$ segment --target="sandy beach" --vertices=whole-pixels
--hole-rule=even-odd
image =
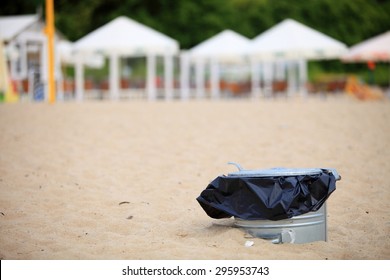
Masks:
[[[329,98],[246,100],[148,102],[141,100],[114,102],[57,103],[53,105],[37,103],[0,104],[0,259],[112,259],[116,260],[129,259],[323,259],[390,259],[390,100],[364,102],[345,96]],[[342,177],[327,202],[328,241],[303,244],[272,244],[267,241],[250,237],[242,230],[233,226],[233,219],[215,220],[209,218],[196,201],[196,197],[216,176],[236,170],[227,161],[234,161],[249,169],[280,167],[335,167]],[[253,247],[245,247],[246,240],[254,240]]]

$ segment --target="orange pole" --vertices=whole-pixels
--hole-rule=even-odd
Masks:
[[[54,29],[55,31],[54,24],[54,0],[46,0],[46,31],[48,46],[48,95],[49,103],[54,103],[56,95],[55,90],[54,67]]]

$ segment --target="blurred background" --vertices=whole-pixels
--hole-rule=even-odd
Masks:
[[[287,18],[293,19],[333,38],[342,42],[349,47],[390,30],[390,0],[313,0],[309,1],[291,0],[207,0],[187,1],[165,0],[55,0],[55,24],[57,32],[61,37],[71,42],[76,41],[119,16],[126,16],[158,31],[176,40],[179,44],[181,50],[188,50],[211,37],[224,30],[229,29],[251,39]],[[318,60],[308,61],[308,80],[314,85],[345,78],[352,74],[365,83],[385,88],[389,87],[390,67],[388,62],[362,63],[345,63],[339,59]],[[45,0],[2,0],[0,10],[0,16],[36,14],[45,20]],[[137,57],[128,57],[122,62],[126,67],[121,70],[122,75],[131,75],[132,83],[143,86],[146,69],[145,61]],[[91,67],[85,69],[86,82],[103,87],[107,80],[109,69],[108,57],[101,68]],[[73,80],[75,76],[75,67],[63,64],[62,69],[65,77]],[[157,78],[163,75],[163,65],[157,61]],[[174,75],[179,75],[177,66]]]

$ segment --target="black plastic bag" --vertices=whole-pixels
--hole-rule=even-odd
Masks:
[[[309,175],[282,176],[266,177],[252,177],[220,176],[213,180],[201,194],[197,199],[204,211],[212,218],[217,219],[235,217],[246,220],[255,220],[259,219],[276,220],[286,219],[312,211],[317,211],[336,188],[335,181],[337,180],[333,174],[327,170],[323,170],[319,174]]]

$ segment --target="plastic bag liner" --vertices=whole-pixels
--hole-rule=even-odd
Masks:
[[[332,172],[326,169],[315,169],[319,171],[308,174],[299,175],[289,172],[294,175],[272,176],[268,176],[254,175],[237,172],[234,176],[219,176],[212,181],[197,199],[204,211],[212,218],[217,219],[235,217],[246,220],[256,220],[260,219],[275,220],[286,219],[312,211],[317,211],[323,204],[335,189],[335,181],[339,179],[337,172]]]

